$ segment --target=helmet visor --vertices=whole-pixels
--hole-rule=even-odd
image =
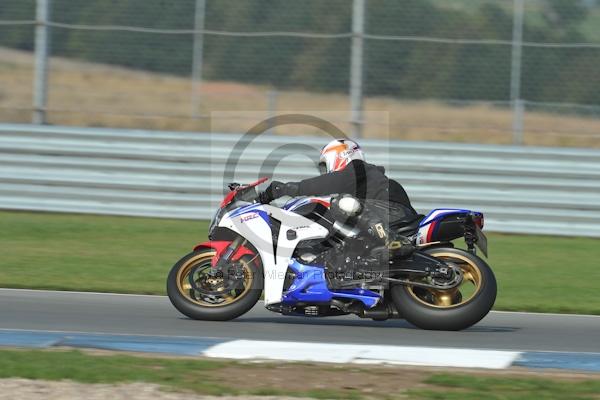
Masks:
[[[327,169],[326,164],[325,162],[319,162],[318,166],[319,172],[322,175],[327,173]]]

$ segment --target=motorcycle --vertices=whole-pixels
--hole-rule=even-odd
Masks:
[[[495,301],[497,290],[494,274],[486,262],[477,255],[477,247],[487,258],[487,238],[483,232],[484,218],[483,213],[462,209],[436,209],[425,215],[418,215],[394,225],[394,231],[411,241],[414,250],[408,255],[381,260],[369,256],[369,246],[374,246],[351,222],[351,217],[361,205],[361,201],[350,196],[293,198],[280,207],[258,202],[256,186],[268,180],[264,178],[247,185],[232,183],[209,226],[209,241],[201,243],[174,265],[167,278],[167,294],[175,308],[192,319],[220,321],[234,319],[249,311],[264,293],[264,304],[267,309],[285,315],[316,316],[354,315],[379,321],[401,317],[419,328],[435,330],[461,330],[473,325],[487,315]],[[452,241],[464,237],[466,250],[456,248]]]

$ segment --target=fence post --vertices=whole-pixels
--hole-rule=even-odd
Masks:
[[[352,128],[351,137],[358,138],[362,137],[363,119],[363,57],[364,35],[365,0],[353,0],[352,27],[351,61],[350,70],[350,92],[351,124]]]
[[[277,115],[277,103],[278,93],[276,89],[272,89],[267,92],[267,117],[269,120]],[[275,127],[271,126],[266,133],[272,134],[276,134]]]
[[[33,109],[32,122],[35,124],[46,124],[48,79],[48,61],[49,39],[49,29],[48,25],[50,5],[50,0],[37,0],[36,9],[35,44],[35,61],[33,99]]]
[[[513,0],[513,30],[512,45],[510,94],[513,118],[512,118],[513,144],[519,145],[523,145],[523,131],[524,103],[521,97],[521,80],[522,58],[522,43],[523,31],[524,9],[524,0]]]
[[[201,93],[202,68],[203,62],[203,41],[204,37],[202,31],[204,30],[205,16],[206,0],[196,0],[195,11],[194,33],[193,46],[192,73],[192,94],[191,99],[192,117],[197,117],[200,109]]]

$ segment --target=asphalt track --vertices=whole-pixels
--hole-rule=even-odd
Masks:
[[[6,289],[0,289],[0,329],[168,336],[315,342],[326,343],[371,344],[527,351],[600,352],[600,316],[497,312],[492,312],[477,325],[461,332],[438,332],[421,330],[402,320],[392,320],[377,322],[350,316],[321,318],[311,318],[283,316],[267,311],[260,302],[247,314],[233,321],[225,322],[193,321],[179,314],[164,296],[150,296]]]

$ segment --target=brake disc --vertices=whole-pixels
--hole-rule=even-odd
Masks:
[[[449,278],[442,276],[436,276],[432,277],[431,282],[437,289],[443,290],[457,287],[462,283],[463,277],[463,273],[461,269],[453,263],[446,263],[451,270],[451,273]]]
[[[227,278],[222,271],[217,271],[216,276],[204,275],[198,279],[194,278],[199,269],[204,267],[200,266],[194,267],[190,272],[188,276],[188,281],[193,289],[202,295],[207,296],[219,296],[237,289],[243,282],[243,267],[237,263],[228,268]]]

